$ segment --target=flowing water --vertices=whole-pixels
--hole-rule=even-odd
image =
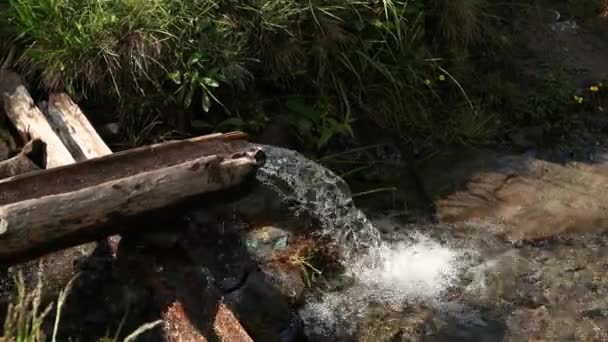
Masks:
[[[293,151],[267,146],[268,164],[259,172],[259,179],[274,188],[285,203],[290,203],[295,214],[317,218],[322,232],[336,240],[343,250],[343,264],[350,282],[347,287],[309,295],[299,312],[311,341],[355,340],[362,341],[512,341],[542,340],[551,341],[608,341],[608,255],[608,235],[600,231],[583,235],[560,235],[557,239],[533,243],[511,244],[495,234],[499,227],[489,222],[471,222],[470,227],[458,228],[436,224],[409,224],[395,221],[391,216],[370,212],[368,217],[354,206],[348,186],[332,172]]]
[[[396,310],[409,302],[424,302],[448,309],[447,303],[441,301],[441,297],[448,288],[456,283],[459,275],[465,267],[465,255],[471,252],[443,244],[415,230],[403,232],[387,241],[365,214],[354,206],[349,189],[345,182],[331,171],[293,151],[275,147],[265,146],[268,162],[259,172],[259,179],[273,187],[286,203],[291,203],[297,216],[306,213],[317,218],[321,223],[321,231],[335,239],[342,248],[343,262],[347,272],[354,280],[353,285],[344,290],[327,293],[320,297],[311,297],[301,309],[300,314],[310,335],[327,336],[344,336],[352,334],[357,327],[357,323],[365,318],[371,306],[380,306]]]

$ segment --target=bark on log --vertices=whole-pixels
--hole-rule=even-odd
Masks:
[[[180,164],[138,174],[70,192],[29,199],[0,207],[0,263],[9,264],[38,256],[53,249],[64,248],[62,243],[74,236],[86,236],[92,241],[115,234],[102,228],[112,224],[119,224],[123,219],[165,207],[190,197],[231,187],[240,183],[258,166],[257,155],[261,151],[254,151],[247,155],[240,154],[226,158],[216,155],[206,156]]]
[[[176,165],[206,155],[229,155],[239,151],[246,152],[253,146],[244,140],[245,134],[238,132],[233,133],[208,135],[186,140],[168,142],[119,152],[106,156],[89,160],[72,165],[68,165],[47,170],[43,170],[25,175],[0,180],[0,205],[6,204],[59,193],[74,191],[105,182],[134,175],[139,173],[158,169],[167,166]]]
[[[20,134],[24,143],[32,139],[41,139],[46,145],[46,155],[44,168],[51,168],[63,165],[74,163],[75,161],[67,148],[55,133],[44,115],[35,104],[19,75],[13,72],[6,70],[0,70],[0,94],[6,114]]]
[[[40,170],[40,166],[41,162],[44,157],[45,145],[40,139],[36,139],[27,143],[19,154],[7,160],[0,162],[0,179],[2,179],[35,171]]]
[[[51,125],[55,130],[76,161],[82,161],[100,157],[111,154],[112,152],[95,130],[80,108],[71,100],[69,96],[63,93],[49,95],[49,100],[43,111]]]

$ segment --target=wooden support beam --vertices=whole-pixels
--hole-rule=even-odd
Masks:
[[[76,161],[82,161],[99,157],[111,154],[112,152],[95,130],[80,108],[73,102],[69,96],[63,93],[54,93],[49,95],[49,100],[42,110],[48,120],[65,145],[69,150]]]
[[[7,116],[13,124],[21,136],[23,144],[32,139],[41,139],[46,145],[46,156],[43,167],[46,168],[51,168],[74,163],[75,161],[70,152],[56,134],[44,115],[35,104],[21,78],[18,74],[7,70],[0,70],[0,98]]]

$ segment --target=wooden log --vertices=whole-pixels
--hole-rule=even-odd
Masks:
[[[251,149],[252,145],[245,141],[246,135],[240,132],[231,132],[233,133],[208,135],[185,140],[166,142],[119,152],[99,158],[92,159],[76,164],[64,166],[0,180],[0,205],[6,204],[49,195],[77,190],[109,181],[134,175],[141,172],[149,171],[185,162],[204,155],[229,155],[239,151],[244,152]]]
[[[165,207],[194,196],[231,187],[241,183],[258,165],[260,150],[224,157],[216,155],[206,156],[175,165],[122,178],[74,191],[25,200],[0,207],[0,262],[6,265],[29,258],[37,257],[40,253],[65,248],[62,242],[69,240],[74,236],[85,237],[92,241],[115,234],[103,228],[113,224],[123,224],[124,219]]]
[[[100,157],[111,154],[112,152],[99,135],[81,110],[70,98],[67,94],[61,93],[58,94],[54,93],[49,95],[49,100],[46,104],[46,108],[42,110],[49,122],[63,142],[77,161],[82,161]]]
[[[56,134],[43,114],[35,104],[19,75],[13,72],[6,70],[0,70],[0,96],[7,116],[18,131],[24,143],[32,139],[41,139],[46,145],[46,156],[43,167],[51,168],[76,162],[67,148]]]
[[[0,179],[28,173],[42,169],[39,166],[44,157],[45,145],[40,139],[36,139],[27,143],[19,154],[7,160],[0,162]]]

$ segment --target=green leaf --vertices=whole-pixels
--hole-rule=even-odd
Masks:
[[[203,91],[202,96],[202,107],[203,111],[208,112],[210,108],[211,105],[210,98],[206,91]]]
[[[176,71],[169,74],[168,75],[169,79],[175,83],[179,85],[180,83],[181,85],[181,75],[180,71]]]
[[[321,136],[317,142],[317,148],[321,148],[325,146],[334,135],[335,133],[331,128],[328,128],[324,129]]]
[[[320,112],[312,107],[308,105],[300,98],[291,98],[286,103],[287,108],[291,111],[307,118],[311,121],[318,123],[321,117]]]
[[[191,79],[191,83],[196,83],[199,79],[199,72],[195,70],[192,74]]]
[[[200,52],[195,52],[190,58],[188,62],[189,65],[192,65],[198,63],[203,56],[204,55]]]
[[[186,109],[190,107],[192,100],[192,99],[194,92],[194,87],[190,87],[184,99],[184,106]]]
[[[219,87],[219,83],[215,80],[211,78],[207,77],[203,77],[202,80],[203,81],[205,85],[215,88]]]

